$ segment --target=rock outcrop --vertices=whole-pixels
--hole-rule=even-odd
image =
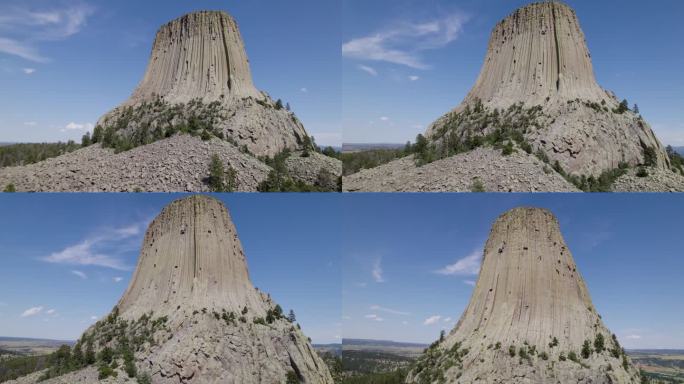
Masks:
[[[579,176],[599,176],[602,172],[618,168],[622,162],[632,166],[645,164],[665,169],[669,168],[669,160],[664,148],[645,121],[636,112],[620,107],[620,102],[614,94],[601,88],[595,80],[590,54],[575,11],[558,0],[531,4],[517,10],[496,25],[491,35],[484,63],[476,83],[459,106],[428,127],[427,136],[440,145],[444,144],[447,135],[462,140],[473,136],[490,134],[495,128],[486,122],[475,127],[464,127],[456,121],[458,115],[481,104],[485,111],[503,111],[520,102],[527,108],[540,106],[543,113],[536,126],[508,127],[519,131],[532,146],[534,151],[540,150],[553,162],[557,161],[567,173]],[[652,151],[652,158],[647,158],[644,151]]]
[[[584,384],[639,383],[639,374],[615,338],[603,323],[591,300],[587,287],[561,234],[557,220],[549,211],[536,208],[517,208],[505,213],[496,220],[486,243],[480,273],[469,304],[454,329],[442,340],[435,342],[424,354],[408,376],[407,383],[579,383]]]
[[[187,14],[161,27],[156,36],[147,69],[142,80],[129,99],[99,120],[98,125],[106,129],[112,127],[123,140],[137,140],[143,132],[152,135],[155,131],[162,137],[168,133],[197,122],[211,126],[211,132],[232,140],[239,146],[246,146],[255,156],[272,156],[286,149],[295,150],[303,145],[307,134],[303,126],[293,114],[254,87],[245,48],[236,21],[223,11],[203,11]],[[210,112],[216,117],[210,121],[202,119]],[[131,118],[132,111],[141,112],[135,118]]]
[[[133,350],[137,371],[149,375],[153,384],[231,383],[262,384],[297,382],[311,384],[333,384],[332,378],[324,361],[319,357],[298,325],[285,318],[279,306],[266,294],[254,287],[249,277],[245,256],[235,228],[227,210],[221,202],[208,196],[196,195],[171,202],[150,224],[145,236],[135,272],[126,291],[112,312],[85,332],[77,344],[85,349],[120,351]],[[95,371],[92,366],[66,375],[69,383],[91,383]],[[66,382],[62,376],[44,382],[49,384]],[[114,351],[114,362],[119,359]],[[122,382],[113,378],[110,382]]]

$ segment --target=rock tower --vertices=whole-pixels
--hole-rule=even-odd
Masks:
[[[299,327],[286,319],[270,296],[257,290],[250,281],[244,254],[230,215],[222,203],[211,197],[196,195],[172,202],[156,217],[147,230],[137,266],[129,286],[113,312],[86,332],[80,343],[94,342],[96,349],[120,347],[123,339],[135,349],[139,368],[150,373],[153,383],[284,383],[290,376],[303,383],[332,384],[332,379],[325,363],[320,359]]]
[[[409,375],[408,383],[582,383],[639,383],[639,375],[613,334],[607,329],[592,302],[588,290],[564,241],[556,218],[547,210],[535,208],[516,208],[501,215],[495,222],[485,246],[480,274],[469,304],[456,326],[444,339],[435,343],[429,348]]]
[[[498,127],[506,128],[515,125],[536,150],[540,150],[553,162],[558,161],[566,172],[579,176],[597,176],[602,172],[617,168],[622,164],[634,166],[640,163],[667,169],[669,162],[665,150],[648,125],[638,114],[620,107],[620,102],[615,95],[601,88],[595,78],[590,54],[576,14],[569,6],[557,1],[531,3],[517,10],[496,25],[491,34],[484,63],[476,83],[459,106],[432,124],[425,134],[438,144],[450,139],[464,140],[468,137],[488,134]],[[491,124],[492,120],[502,118],[500,124]],[[472,116],[473,108],[482,116]],[[521,116],[520,109],[528,114]]]
[[[258,156],[272,156],[285,149],[297,150],[304,144],[307,134],[303,126],[293,113],[271,99],[269,95],[256,89],[252,81],[249,63],[242,38],[236,21],[224,11],[201,11],[185,15],[161,27],[157,33],[144,77],[128,100],[102,117],[97,124],[104,128],[112,127],[123,140],[128,140],[137,145],[160,139],[185,130],[206,130],[228,140]]]

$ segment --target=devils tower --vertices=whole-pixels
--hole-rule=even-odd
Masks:
[[[639,383],[639,375],[615,337],[606,327],[591,300],[587,287],[561,234],[557,219],[547,210],[535,208],[516,208],[501,215],[495,222],[485,245],[480,273],[468,306],[455,327],[443,340],[434,343],[424,354],[408,376],[407,383],[583,383]]]
[[[0,169],[0,185],[14,185],[17,191],[116,191],[189,192],[222,191],[210,185],[210,167],[216,156],[222,167],[234,180],[225,181],[238,191],[271,191],[282,185],[293,186],[288,190],[336,191],[341,173],[341,161],[318,152],[314,142],[287,102],[272,99],[266,92],[259,91],[254,85],[243,40],[236,21],[224,11],[200,11],[187,14],[164,25],[157,32],[144,76],[127,100],[101,117],[92,131],[83,136],[83,148],[34,164]]]
[[[159,131],[162,137],[176,125],[197,124],[211,126],[211,131],[233,141],[239,146],[246,146],[249,151],[258,156],[272,156],[286,148],[294,150],[301,147],[307,134],[302,124],[290,113],[275,103],[268,95],[257,90],[253,85],[248,58],[236,21],[227,13],[220,11],[202,11],[185,15],[162,26],[156,34],[147,68],[142,80],[129,99],[101,118],[98,124],[104,128],[113,127],[119,135],[127,139],[141,134],[141,128],[148,125],[149,134]]]
[[[574,186],[583,190],[596,190],[596,180],[603,175],[604,179],[627,173],[634,173],[637,168],[648,167],[651,174],[679,179],[679,188],[684,188],[680,175],[670,171],[670,160],[664,148],[646,121],[615,95],[601,87],[596,80],[589,50],[577,16],[571,8],[558,1],[546,1],[527,5],[515,11],[497,24],[491,33],[483,65],[477,80],[460,105],[431,124],[425,134],[427,142],[414,157],[422,172],[406,166],[406,161],[380,167],[376,172],[362,173],[345,181],[345,189],[365,191],[370,190],[387,191],[387,185],[394,184],[403,190],[466,190],[474,178],[480,178],[489,191],[564,191]],[[571,184],[566,188],[553,181],[552,174],[563,176]],[[503,155],[498,157],[491,155],[492,150]],[[657,185],[655,190],[671,188]],[[480,164],[494,164],[483,169]]]
[[[216,199],[201,194],[177,200],[166,206],[148,227],[134,274],[127,289],[110,314],[85,331],[75,347],[87,356],[88,349],[97,354],[101,373],[105,350],[114,355],[111,365],[115,370],[129,354],[129,364],[141,375],[148,375],[154,384],[202,383],[259,384],[283,383],[332,384],[332,379],[325,362],[319,357],[298,325],[285,318],[281,309],[270,297],[253,286],[249,276],[245,256],[235,228],[226,207]],[[50,380],[45,383],[97,383],[98,372],[94,366],[88,365],[82,369]],[[134,376],[120,371],[116,382],[130,382]]]

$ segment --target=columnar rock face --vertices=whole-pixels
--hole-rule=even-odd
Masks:
[[[161,27],[157,33],[153,46],[150,61],[143,79],[127,103],[136,104],[145,101],[152,101],[158,96],[163,96],[165,100],[172,103],[185,102],[198,98],[210,102],[226,98],[264,97],[253,85],[248,61],[241,35],[234,19],[225,12],[196,12],[184,16]]]
[[[147,230],[135,273],[127,290],[117,306],[121,317],[135,319],[152,309],[159,315],[175,315],[178,304],[189,310],[208,308],[220,308],[239,313],[246,305],[252,313],[263,317],[269,308],[250,281],[244,254],[236,230],[226,209],[218,200],[199,195],[172,202],[156,217]]]
[[[409,375],[408,383],[437,383],[442,376],[449,383],[637,383],[640,376],[612,334],[604,325],[591,300],[588,290],[562,237],[557,220],[549,211],[535,208],[516,208],[500,216],[494,224],[485,246],[480,274],[469,304],[456,326],[444,340],[433,344]]]
[[[575,12],[566,5],[556,1],[531,4],[517,10],[496,25],[491,35],[485,60],[476,83],[459,106],[432,124],[425,135],[441,145],[447,140],[445,134],[454,133],[449,140],[489,134],[495,129],[490,123],[464,125],[457,117],[481,103],[490,121],[520,102],[526,108],[541,107],[542,115],[532,124],[514,128],[522,133],[536,151],[540,150],[553,162],[558,161],[565,171],[575,175],[596,176],[605,171],[617,168],[622,164],[634,166],[644,164],[668,169],[669,163],[665,150],[645,121],[636,113],[618,108],[620,102],[615,95],[601,88],[595,80],[590,54]],[[653,151],[653,157],[645,155],[645,151]]]
[[[135,351],[139,371],[149,373],[154,384],[199,383],[242,383],[257,384],[284,383],[289,376],[303,383],[333,384],[325,363],[320,359],[299,327],[286,319],[268,295],[257,290],[250,281],[244,254],[230,215],[222,203],[210,197],[198,195],[174,201],[157,216],[147,230],[136,270],[128,288],[112,313],[87,331],[80,340],[81,344],[93,343],[96,350],[108,347],[117,350],[124,342]]]
[[[249,64],[242,39],[236,21],[227,13],[220,11],[202,11],[185,15],[161,27],[157,33],[144,77],[128,100],[118,107],[101,117],[97,124],[105,129],[113,128],[121,139],[136,146],[189,130],[198,134],[204,131],[228,140],[258,156],[272,156],[286,149],[301,149],[307,135],[303,126],[293,113],[271,99],[267,93],[258,91],[253,84]]]

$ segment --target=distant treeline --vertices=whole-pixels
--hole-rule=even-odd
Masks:
[[[370,169],[389,162],[399,158],[404,157],[413,153],[411,146],[407,144],[407,147],[403,149],[376,149],[357,152],[341,153],[339,156],[343,163],[343,174],[346,176],[356,173],[363,169]]]
[[[29,143],[13,144],[4,146],[0,146],[0,167],[17,166],[31,164],[39,162],[49,158],[55,157],[75,150],[81,148],[81,145],[69,140],[68,142],[46,143]]]
[[[21,356],[4,359],[0,359],[0,383],[3,382],[16,379],[34,372],[42,370],[48,367],[50,355],[42,355],[40,356]]]
[[[397,371],[386,373],[379,373],[367,374],[359,376],[346,377],[342,380],[342,384],[404,384],[406,377],[406,372],[403,370],[397,370]]]

